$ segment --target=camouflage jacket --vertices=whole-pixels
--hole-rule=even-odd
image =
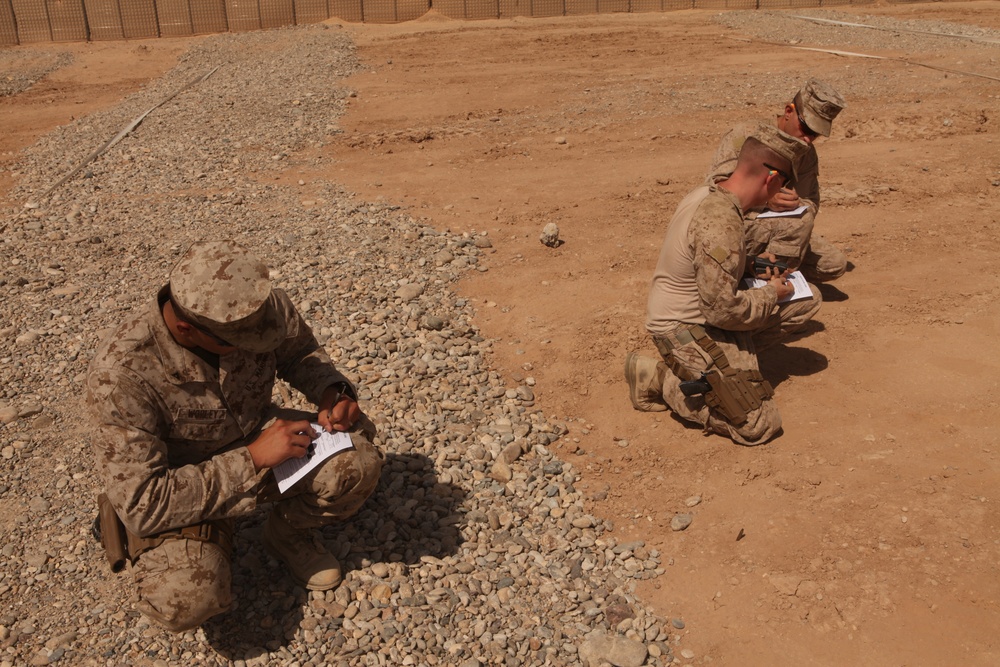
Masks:
[[[647,330],[654,335],[665,335],[679,322],[691,324],[707,324],[724,330],[747,331],[756,329],[777,310],[777,291],[770,285],[759,289],[740,289],[746,256],[743,245],[743,213],[738,201],[732,193],[713,185],[699,187],[682,200],[669,226],[655,271],[647,305]]]
[[[758,221],[755,215],[761,211],[748,212],[746,224],[746,250],[748,255],[756,255],[766,251],[797,266],[806,253],[820,204],[818,156],[814,146],[810,146],[805,155],[794,166],[796,177],[795,190],[808,210],[799,217],[766,218]],[[731,129],[722,139],[713,159],[707,179],[707,183],[716,183],[728,177],[734,171],[740,150],[746,138],[752,135],[757,127],[767,121],[742,123]]]
[[[246,445],[255,438],[268,415],[276,375],[287,381],[315,404],[329,385],[348,380],[338,372],[286,295],[277,289],[280,311],[288,323],[286,340],[273,352],[258,354],[240,351],[218,357],[217,365],[175,342],[161,315],[161,306],[166,297],[166,287],[147,307],[133,316],[104,340],[89,368],[87,380],[88,404],[97,428],[93,441],[97,465],[113,505],[129,530],[144,536],[205,521],[248,514],[256,505],[257,486],[266,471],[256,472]]]

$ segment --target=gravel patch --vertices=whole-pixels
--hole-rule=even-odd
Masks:
[[[441,232],[389,202],[362,202],[332,182],[276,180],[288,167],[320,167],[308,152],[339,131],[338,119],[351,94],[343,79],[360,68],[351,43],[337,28],[309,26],[279,31],[224,35],[197,42],[171,72],[110,110],[77,120],[40,140],[15,168],[24,186],[10,197],[26,206],[5,212],[0,271],[0,515],[6,534],[0,553],[0,667],[16,665],[463,665],[598,665],[622,652],[632,664],[669,665],[681,641],[669,621],[648,611],[634,595],[636,582],[661,574],[661,554],[640,542],[618,543],[607,521],[585,513],[575,467],[558,459],[550,448],[568,429],[534,407],[536,384],[529,376],[517,384],[488,368],[491,343],[473,325],[474,306],[450,289],[465,272],[487,270],[481,254],[492,245],[485,231]],[[182,251],[195,239],[232,237],[263,256],[342,369],[358,384],[367,410],[377,420],[387,461],[379,489],[353,521],[323,531],[348,572],[337,590],[313,594],[297,587],[259,545],[262,511],[240,521],[234,558],[235,610],[177,637],[149,625],[131,606],[129,577],[112,575],[89,531],[99,483],[91,464],[89,433],[80,397],[86,367],[103,333],[153,296]],[[218,65],[215,74],[151,113],[137,130],[48,197],[40,194],[139,114]],[[276,390],[275,403],[304,407],[295,394]]]
[[[888,50],[905,52],[911,54],[937,54],[943,51],[989,48],[995,50],[1000,49],[1000,31],[978,26],[937,21],[883,17],[868,14],[814,9],[798,9],[785,12],[753,11],[732,11],[718,14],[714,19],[720,24],[761,40],[781,43],[849,50],[863,50],[869,53],[883,54]],[[825,25],[801,19],[796,16],[867,25],[875,29],[849,26]],[[963,38],[996,41],[995,45]],[[926,33],[941,33],[952,36],[935,35]]]
[[[946,22],[909,19],[905,20],[855,13],[814,9],[795,9],[784,12],[762,11],[733,11],[716,14],[713,20],[734,32],[737,39],[744,36],[755,40],[793,47],[828,49],[883,56],[995,77],[996,60],[1000,55],[1000,30]],[[923,77],[920,89],[915,91],[909,72],[911,67],[900,62],[846,57],[810,52],[794,48],[788,54],[802,63],[803,79],[813,74],[834,86],[847,100],[849,109],[853,102],[873,96],[917,101],[921,96],[954,95],[961,81],[969,80],[963,75],[943,73],[935,77]],[[745,71],[731,70],[706,76],[704,85],[718,91],[719,101],[705,107],[721,109],[734,109],[750,100],[767,105],[784,103],[796,86],[769,71],[748,67]],[[880,29],[817,24],[794,16],[805,16],[874,26]],[[938,32],[994,40],[996,44],[917,33],[908,31]],[[849,114],[834,127],[836,132],[843,131],[851,122]]]
[[[72,55],[68,53],[43,54],[9,49],[0,49],[0,97],[10,96],[26,90],[54,70],[67,65],[72,61]]]

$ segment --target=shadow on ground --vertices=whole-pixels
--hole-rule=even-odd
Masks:
[[[824,302],[841,302],[849,300],[849,296],[836,287],[828,283],[822,283],[817,285],[817,287],[821,295]]]
[[[387,454],[379,486],[357,515],[338,525],[325,527],[321,532],[327,547],[340,559],[345,575],[377,562],[415,564],[424,556],[444,557],[457,552],[462,540],[460,532],[461,515],[456,510],[465,499],[467,491],[453,484],[440,483],[432,459],[420,454]],[[268,510],[260,510],[238,523],[233,560],[233,608],[230,612],[211,619],[202,626],[208,641],[220,655],[232,660],[249,660],[286,645],[295,637],[303,621],[305,608],[309,603],[309,592],[296,584],[280,564],[264,551],[259,537]],[[342,619],[322,616],[319,624],[340,626]]]
[[[789,378],[795,376],[807,376],[816,374],[826,369],[829,364],[827,357],[820,353],[804,347],[790,347],[782,343],[759,353],[758,359],[762,374],[776,387]]]

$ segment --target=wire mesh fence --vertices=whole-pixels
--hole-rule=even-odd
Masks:
[[[875,0],[0,0],[0,47],[38,42],[129,39],[191,35],[232,31],[247,31],[318,22],[332,17],[352,22],[393,23],[417,19],[432,7],[446,17],[469,20],[520,17],[545,17],[608,13],[656,12],[682,9],[772,9],[869,4]]]

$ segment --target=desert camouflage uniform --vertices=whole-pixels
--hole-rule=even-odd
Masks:
[[[816,216],[820,206],[818,155],[814,146],[810,145],[804,155],[793,166],[796,176],[795,190],[807,210],[802,216],[757,219],[757,211],[747,211],[746,228],[746,252],[751,256],[769,252],[799,268],[810,282],[829,282],[843,275],[847,267],[847,258],[845,254],[813,231]],[[735,169],[739,152],[746,138],[753,135],[759,125],[768,123],[761,121],[740,124],[731,129],[722,139],[713,159],[708,178],[708,183],[715,183],[729,177]]]
[[[670,354],[693,376],[716,366],[712,357],[687,335],[693,325],[700,325],[725,355],[730,365],[737,370],[759,371],[755,344],[758,339],[765,346],[799,329],[817,312],[821,304],[820,295],[813,288],[813,299],[778,305],[776,290],[771,286],[749,290],[740,288],[746,260],[744,245],[743,214],[738,199],[726,190],[711,185],[698,188],[683,200],[669,226],[654,276],[647,307],[647,329],[660,349],[671,349]],[[780,431],[781,417],[772,400],[767,399],[747,415],[747,422],[737,427],[707,406],[703,396],[685,396],[680,389],[681,379],[668,371],[663,382],[662,396],[667,405],[681,418],[704,426],[707,430],[729,437],[739,444],[753,445],[765,442]]]
[[[269,470],[256,471],[247,447],[276,412],[270,402],[276,374],[316,403],[329,385],[348,381],[336,369],[284,292],[273,290],[276,309],[285,324],[285,340],[272,352],[256,353],[241,350],[222,356],[188,349],[175,342],[160,312],[169,294],[166,286],[147,308],[123,324],[103,342],[88,373],[88,402],[99,428],[93,439],[98,468],[110,499],[133,539],[153,537],[188,526],[213,526],[226,536],[220,543],[175,536],[141,555],[131,568],[137,587],[139,611],[169,629],[193,627],[230,606],[230,566],[228,548],[233,518],[250,514],[261,502],[276,501],[275,509],[293,527],[305,529],[326,525],[354,514],[374,489],[379,477],[382,457],[366,435],[351,433],[355,449],[335,456],[279,497],[274,477]]]

